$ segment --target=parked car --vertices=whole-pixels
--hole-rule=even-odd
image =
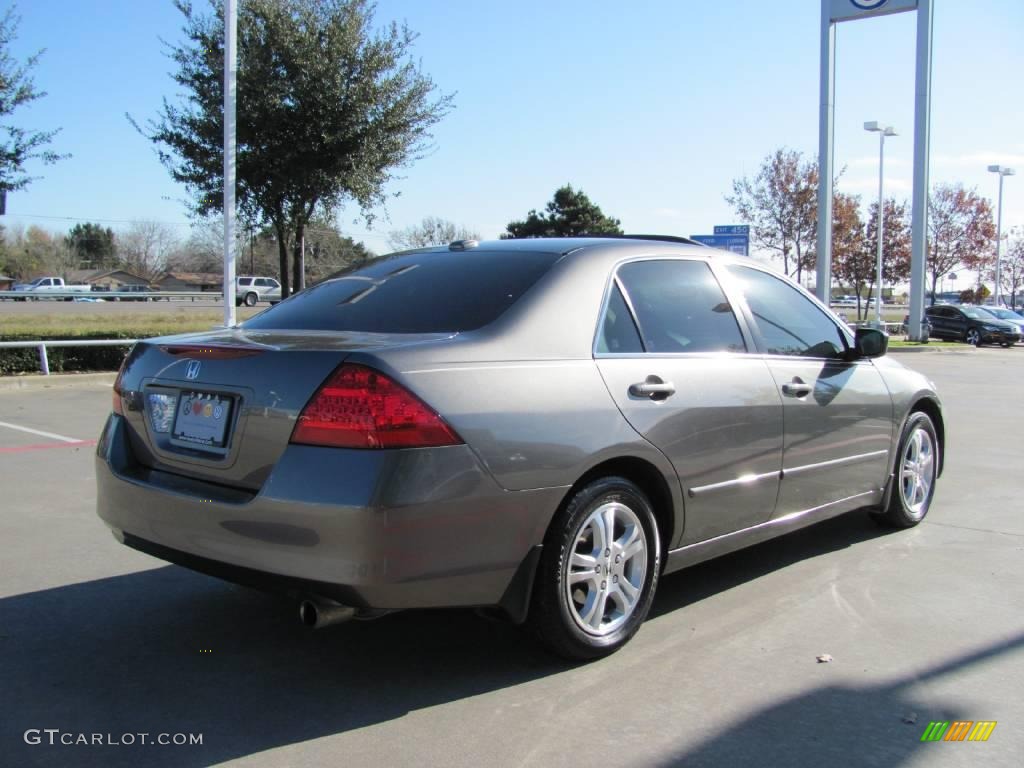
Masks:
[[[1022,336],[1024,336],[1024,317],[1017,312],[1002,308],[991,306],[984,306],[984,311],[992,315],[996,318],[1010,323],[1016,325]]]
[[[927,515],[942,466],[945,430],[939,398],[928,379],[885,356],[888,337],[874,328],[851,331],[802,287],[746,258],[679,242],[597,237],[467,242],[385,256],[346,270],[231,329],[139,341],[127,358],[114,384],[113,407],[97,445],[98,514],[124,545],[206,573],[291,594],[310,627],[406,608],[492,606],[531,630],[552,651],[575,660],[601,657],[623,646],[641,626],[663,574],[862,507],[882,524],[911,528]]]
[[[857,296],[844,295],[832,298],[831,303],[831,307],[841,307],[848,308],[857,306]]]
[[[236,278],[236,305],[256,306],[259,301],[267,301],[274,305],[281,300],[281,285],[276,279],[268,277],[241,276]]]
[[[90,293],[93,287],[88,284],[67,284],[63,278],[47,276],[38,278],[30,283],[22,284],[17,284],[13,287],[14,291],[26,293],[26,299],[37,300],[41,298],[53,298],[59,300],[71,301],[74,296],[52,295],[53,294],[76,293]]]
[[[126,296],[122,295],[114,297],[114,301],[145,301],[147,302],[157,300],[159,297],[152,295],[158,292],[159,289],[148,285],[123,285],[112,289],[112,292],[120,294],[131,294]]]
[[[963,341],[974,346],[980,346],[986,343],[996,343],[1008,348],[1020,340],[1021,334],[1018,326],[997,318],[984,309],[969,305],[928,306],[925,313],[932,325],[931,335],[937,338],[955,341]]]

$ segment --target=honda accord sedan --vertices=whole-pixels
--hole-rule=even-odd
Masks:
[[[385,256],[342,272],[231,329],[140,341],[129,354],[114,385],[113,408],[97,448],[98,512],[120,542],[159,558],[233,581],[294,596],[303,622],[316,626],[408,608],[480,607],[525,624],[552,651],[575,660],[600,657],[621,648],[644,622],[661,575],[855,509],[866,509],[879,523],[903,528],[918,524],[929,510],[945,451],[941,401],[929,380],[886,357],[887,336],[873,329],[850,331],[826,307],[793,282],[754,261],[673,238],[593,238],[461,242]]]

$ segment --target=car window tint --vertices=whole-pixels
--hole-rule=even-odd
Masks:
[[[601,331],[599,335],[597,351],[603,353],[623,354],[628,353],[639,353],[643,351],[643,346],[633,318],[619,289],[617,284],[613,284],[611,295],[601,323]]]
[[[835,358],[845,351],[844,340],[836,324],[820,309],[799,291],[779,278],[760,270],[730,264],[727,270],[738,279],[768,354],[778,355]]]
[[[483,327],[496,319],[517,301],[562,255],[558,253],[527,251],[490,251],[473,249],[466,251],[436,251],[395,254],[349,268],[275,306],[244,323],[244,328],[372,332],[377,333],[423,333],[467,331]]]
[[[646,351],[652,353],[743,352],[746,348],[734,313],[706,262],[686,260],[649,260],[629,263],[619,268],[618,275],[636,313]]]

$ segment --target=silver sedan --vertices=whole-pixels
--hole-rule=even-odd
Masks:
[[[851,331],[802,288],[754,261],[673,239],[593,238],[467,242],[385,256],[326,280],[232,329],[140,341],[122,366],[97,454],[98,513],[120,542],[144,552],[215,576],[294,595],[303,622],[316,626],[403,609],[459,606],[488,608],[528,627],[552,651],[575,660],[601,657],[622,647],[644,622],[661,575],[851,510],[866,509],[882,524],[909,528],[926,516],[942,466],[944,430],[940,401],[929,381],[886,357],[887,337],[875,330]]]

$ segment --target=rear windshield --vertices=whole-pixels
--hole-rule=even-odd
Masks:
[[[470,331],[491,323],[520,298],[560,258],[561,254],[526,251],[494,252],[472,250],[463,252],[442,251],[386,256],[343,271],[243,323],[244,328],[343,331],[383,333],[424,333]]]

